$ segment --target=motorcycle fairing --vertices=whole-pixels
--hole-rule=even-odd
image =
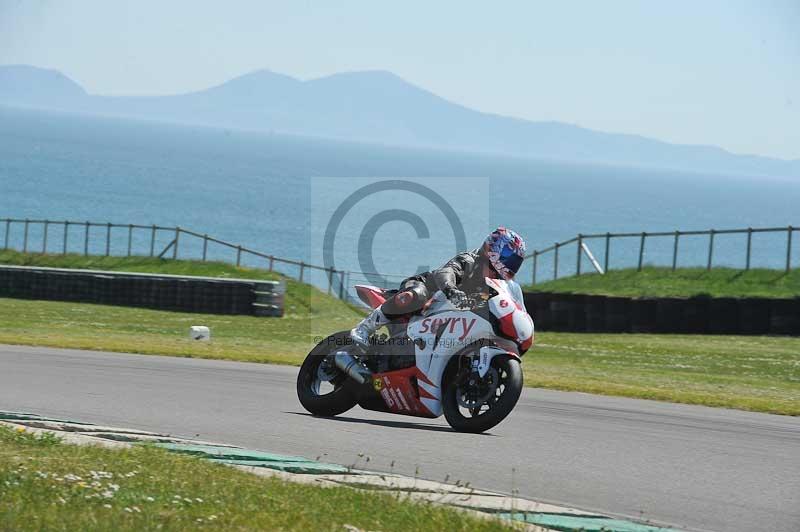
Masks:
[[[498,282],[492,279],[487,279],[487,283],[498,291],[498,295],[488,301],[489,310],[498,319],[500,330],[502,334],[518,343],[523,353],[529,349],[533,343],[534,327],[532,320],[524,308],[522,301],[518,301],[514,293],[510,290],[503,290]]]
[[[374,309],[382,305],[386,301],[385,290],[371,285],[355,285],[355,287],[357,294],[362,301]]]
[[[502,334],[517,341],[524,352],[533,340],[533,323],[522,302],[508,282],[488,279],[487,284],[497,292],[488,302],[489,313],[483,315],[453,306],[441,291],[434,294],[422,314],[411,317],[406,328],[407,335],[415,344],[415,367],[373,374],[373,387],[383,400],[382,407],[391,412],[426,417],[438,417],[443,413],[442,402],[442,379],[448,363],[466,347],[488,339],[499,345],[482,346],[476,368],[482,377],[487,373],[493,358],[501,354],[506,354],[519,358],[516,344],[497,335],[492,322],[492,315],[499,321]],[[376,287],[362,287],[366,294],[375,293]],[[360,289],[359,296],[367,302]]]
[[[381,373],[373,374],[373,386],[383,399],[390,412],[408,415],[433,418],[439,416],[431,411],[425,403],[434,398],[429,391],[432,384],[422,372],[416,367],[407,368]]]

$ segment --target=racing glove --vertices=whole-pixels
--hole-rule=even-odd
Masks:
[[[469,306],[470,301],[466,294],[462,291],[456,288],[449,288],[445,293],[449,301],[455,306],[459,308],[463,308]]]

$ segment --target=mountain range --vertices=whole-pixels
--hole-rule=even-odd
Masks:
[[[204,90],[171,96],[107,96],[91,94],[61,72],[24,65],[0,66],[0,104],[228,128],[234,128],[392,145],[511,155],[517,157],[675,169],[705,173],[800,177],[800,160],[784,160],[758,156],[734,154],[715,146],[679,145],[635,135],[600,132],[565,123],[531,121],[480,112],[449,101],[386,71],[366,71],[342,73],[305,81],[267,70],[256,71]]]

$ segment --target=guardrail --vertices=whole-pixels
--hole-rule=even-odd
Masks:
[[[140,256],[197,259],[205,262],[211,258],[240,266],[250,258],[249,265],[277,272],[302,282],[312,282],[332,295],[346,300],[350,299],[349,287],[356,282],[394,286],[407,276],[335,269],[277,256],[177,226],[146,225],[103,222],[17,218],[0,218],[3,250],[10,249],[15,240],[20,251],[65,254],[69,252],[96,256]],[[210,253],[211,245],[221,247],[228,253]],[[309,279],[310,271],[318,274],[313,280]],[[196,252],[193,256],[186,252],[187,247]],[[378,279],[386,279],[382,284]]]
[[[746,234],[744,270],[749,270],[751,266],[753,235],[761,233],[786,233],[785,256],[785,271],[789,272],[792,267],[792,248],[793,232],[800,231],[800,227],[791,225],[784,227],[708,230],[641,232],[582,234],[540,250],[536,250],[525,258],[533,258],[532,285],[537,283],[537,272],[542,257],[552,253],[553,280],[559,278],[559,251],[572,244],[576,244],[576,258],[575,275],[582,275],[582,255],[586,255],[595,270],[602,274],[610,269],[611,240],[621,238],[639,238],[637,270],[641,271],[644,261],[647,239],[665,237],[673,239],[671,267],[673,271],[678,267],[680,239],[687,236],[708,236],[708,246],[706,268],[710,270],[714,262],[715,235]],[[604,241],[603,267],[591,252],[586,242],[593,239]]]
[[[284,312],[284,298],[285,280],[277,281],[217,278],[94,270],[0,265],[0,297],[79,302],[211,314],[238,314],[281,317]]]

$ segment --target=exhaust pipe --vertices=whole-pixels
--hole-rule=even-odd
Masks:
[[[350,377],[360,384],[366,383],[373,376],[367,368],[363,366],[359,360],[349,353],[345,351],[339,351],[334,354],[334,362],[337,367]]]

